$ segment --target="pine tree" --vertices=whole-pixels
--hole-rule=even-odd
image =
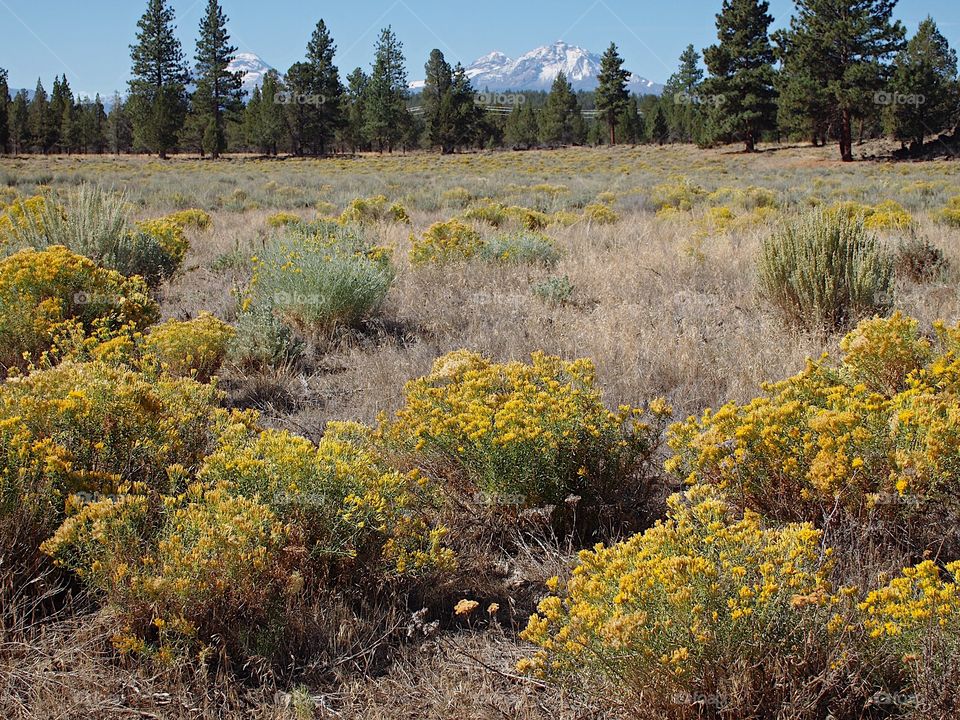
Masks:
[[[449,104],[453,133],[452,144],[455,150],[460,147],[473,145],[476,141],[487,111],[476,102],[476,93],[463,65],[458,62],[453,70]]]
[[[422,94],[423,117],[431,147],[440,147],[442,155],[452,152],[451,139],[453,132],[452,124],[451,89],[453,81],[451,67],[446,61],[442,52],[438,49],[433,49],[425,66],[425,82]]]
[[[234,59],[237,48],[229,43],[230,37],[226,28],[228,19],[224,14],[218,0],[208,0],[206,12],[201,22],[196,50],[196,89],[193,99],[194,112],[202,129],[202,147],[216,160],[226,148],[226,125],[228,119],[233,119],[243,106],[242,74],[228,71],[228,67]]]
[[[826,87],[812,75],[810,63],[806,62],[802,49],[792,46],[792,33],[780,30],[772,36],[781,65],[777,78],[778,104],[778,129],[790,136],[809,139],[814,146],[826,143],[830,122],[830,103]]]
[[[937,133],[953,125],[958,107],[957,84],[957,55],[929,15],[919,26],[917,33],[910,39],[894,61],[890,96],[891,101],[889,122],[895,139],[910,143],[913,150],[922,150],[925,135]]]
[[[845,161],[853,161],[852,143],[854,119],[870,117],[877,112],[876,94],[884,89],[888,72],[887,61],[903,47],[904,30],[900,22],[891,20],[896,0],[796,0],[797,14],[791,19],[787,45],[801,66],[800,76],[811,79],[823,86],[826,111],[838,137],[841,158]]]
[[[304,155],[308,150],[315,132],[316,118],[311,111],[312,89],[314,85],[312,65],[305,62],[297,62],[288,69],[285,78],[284,109],[293,153],[298,156]]]
[[[642,120],[639,114],[639,109],[636,98],[630,98],[626,106],[621,113],[617,120],[617,132],[616,137],[623,142],[634,144],[639,143],[643,135]]]
[[[579,135],[586,135],[578,99],[564,73],[560,72],[553,83],[545,104],[541,112],[539,125],[540,129],[541,139],[545,144],[554,145],[572,144],[578,140]]]
[[[764,132],[773,128],[776,120],[775,56],[768,32],[773,17],[768,13],[769,3],[765,0],[724,0],[721,12],[717,16],[718,44],[704,50],[704,60],[710,74],[703,87],[711,122],[718,139],[742,141],[747,152],[752,152]]]
[[[403,136],[405,128],[409,128],[409,114],[406,108],[407,90],[407,78],[402,51],[402,45],[390,27],[382,30],[375,48],[375,58],[371,75],[368,85],[365,112],[365,130],[371,141],[375,143],[380,153],[385,149],[390,153]]]
[[[626,86],[630,73],[623,69],[623,61],[618,52],[616,45],[612,42],[601,58],[601,65],[598,77],[598,87],[595,94],[595,102],[598,119],[606,123],[608,128],[611,145],[616,145],[616,128],[629,104],[629,93]]]
[[[334,62],[336,47],[322,18],[318,23],[307,46],[307,62],[311,67],[309,93],[315,101],[308,106],[312,120],[310,124],[309,141],[314,153],[322,155],[326,153],[343,121],[341,110],[343,91],[338,69]]]
[[[29,104],[26,90],[22,89],[15,96],[11,105],[9,117],[11,142],[13,153],[17,155],[28,151],[30,143]]]
[[[260,108],[260,116],[259,125],[262,145],[266,153],[274,156],[278,154],[280,144],[286,130],[284,111],[283,106],[277,102],[277,96],[284,88],[277,72],[272,69],[266,73],[260,90],[262,101]]]
[[[248,148],[254,148],[263,154],[267,154],[262,138],[261,116],[262,110],[262,92],[260,86],[256,86],[253,91],[249,100],[245,106],[243,116],[243,131],[245,142]]]
[[[38,151],[46,154],[50,152],[56,140],[56,136],[51,125],[49,98],[39,78],[33,97],[30,102],[28,119],[30,142]]]
[[[11,99],[9,94],[8,79],[8,72],[4,69],[0,68],[0,154],[8,154],[10,147],[10,124],[9,119]]]
[[[700,110],[700,88],[704,74],[699,64],[702,57],[690,43],[680,55],[678,69],[666,82],[663,93],[667,103],[664,110],[672,139],[681,142],[692,142],[700,133],[703,121]]]
[[[653,112],[648,118],[648,122],[646,130],[646,134],[652,142],[662,145],[667,141],[669,134],[669,127],[667,123],[666,116],[659,102]]]
[[[111,109],[107,116],[106,127],[106,146],[113,154],[121,154],[131,152],[133,144],[133,137],[132,122],[130,118],[124,101],[119,94],[115,92],[111,104]]]
[[[130,93],[129,106],[136,144],[156,153],[164,160],[169,150],[174,148],[186,114],[187,102],[185,86],[189,80],[181,45],[174,34],[174,12],[165,0],[148,0],[147,10],[138,23],[137,42],[131,46],[132,78],[129,83]]]
[[[516,106],[507,118],[504,136],[505,143],[515,149],[528,149],[537,145],[539,134],[536,114],[531,104],[525,102]]]
[[[359,66],[347,76],[347,87],[344,100],[346,120],[344,130],[344,142],[354,153],[367,147],[367,137],[365,129],[366,103],[369,82],[369,78]]]

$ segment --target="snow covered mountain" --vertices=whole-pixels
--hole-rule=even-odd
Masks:
[[[563,72],[576,90],[591,90],[596,89],[601,60],[600,56],[585,49],[559,41],[550,45],[537,48],[515,59],[510,58],[501,52],[495,51],[478,59],[465,70],[477,90],[507,91],[548,90],[559,73]],[[632,74],[627,84],[630,91],[640,94],[659,94],[664,86],[639,76]],[[411,89],[423,88],[423,81],[411,82]]]
[[[228,70],[232,72],[243,72],[243,89],[248,92],[247,99],[251,96],[254,88],[262,85],[263,80],[268,71],[274,69],[255,54],[244,52],[237,52],[235,58],[228,66]]]

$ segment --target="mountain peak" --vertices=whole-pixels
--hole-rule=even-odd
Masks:
[[[559,73],[563,72],[575,90],[594,90],[597,86],[597,79],[600,69],[600,56],[581,47],[559,40],[551,44],[542,46],[525,53],[515,60],[499,51],[494,51],[479,58],[465,70],[477,90],[508,91],[549,90]],[[639,94],[649,93],[658,94],[662,91],[662,85],[632,74],[628,82],[628,89]],[[411,83],[411,88],[423,88],[422,81]]]
[[[256,87],[261,86],[266,75],[273,68],[254,53],[246,52],[237,52],[233,60],[228,66],[228,71],[242,73],[242,87],[250,95]]]

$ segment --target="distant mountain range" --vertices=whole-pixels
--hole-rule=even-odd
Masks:
[[[583,48],[558,41],[550,45],[539,47],[514,60],[497,50],[478,59],[465,70],[476,90],[507,91],[529,91],[548,90],[560,72],[564,73],[575,90],[593,90],[597,88],[602,57]],[[632,73],[628,81],[628,89],[635,94],[660,94],[663,89],[662,85]],[[421,90],[425,83],[421,80],[410,83],[411,89]]]

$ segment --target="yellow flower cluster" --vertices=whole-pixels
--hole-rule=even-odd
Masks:
[[[203,211],[182,211],[160,218],[140,221],[136,223],[136,228],[141,232],[153,238],[163,250],[168,255],[179,265],[183,261],[190,246],[189,240],[186,236],[186,229],[191,226],[199,228],[209,227],[209,215],[206,219],[207,223],[203,223],[204,217],[192,213],[199,213]]]
[[[613,224],[619,221],[619,217],[615,211],[610,208],[607,204],[599,203],[593,203],[584,207],[583,212],[584,218],[591,223],[603,225],[608,224]]]
[[[172,320],[152,327],[142,340],[139,348],[146,364],[156,364],[164,373],[179,377],[192,377],[201,382],[207,382],[220,368],[226,356],[229,343],[236,333],[233,327],[208,313],[201,313],[197,318],[182,322]]]
[[[867,594],[858,607],[863,616],[864,625],[872,638],[893,639],[903,644],[905,651],[917,651],[924,638],[932,629],[945,630],[954,636],[954,641],[960,646],[960,588],[956,585],[960,574],[960,562],[948,563],[945,568],[950,577],[946,580],[942,578],[940,570],[934,562],[927,560],[915,566],[904,568],[900,577],[892,579],[888,584]]]
[[[557,577],[547,583],[551,592],[531,618],[521,637],[540,647],[536,654],[521,661],[518,669],[543,677],[558,676],[624,699],[642,694],[670,706],[671,699],[736,683],[736,669],[761,665],[770,653],[789,654],[791,647],[802,643],[813,619],[830,603],[829,554],[820,548],[820,533],[808,524],[789,525],[781,529],[766,529],[755,513],[739,514],[717,488],[697,486],[669,498],[667,518],[645,532],[609,547],[600,545],[580,553],[578,563],[564,589]]]
[[[831,367],[826,356],[789,380],[766,386],[764,395],[744,405],[731,404],[672,426],[668,443],[675,453],[666,467],[693,482],[708,482],[726,488],[752,508],[778,520],[821,519],[839,507],[848,519],[898,519],[920,535],[941,500],[956,492],[957,469],[960,465],[960,408],[955,397],[960,379],[960,328],[948,329],[938,325],[939,350],[934,352],[913,321],[896,314],[892,318],[866,320],[840,343],[846,354],[839,367]],[[900,529],[902,540],[910,542]]]
[[[212,227],[212,218],[208,212],[194,208],[175,212],[165,216],[165,219],[184,228],[192,228],[201,231],[206,231]]]
[[[643,410],[623,406],[615,413],[604,407],[590,360],[567,361],[534,352],[531,364],[516,362],[500,365],[472,352],[460,350],[436,360],[430,375],[407,383],[405,404],[392,419],[382,418],[378,433],[384,441],[417,454],[436,455],[457,461],[473,482],[489,492],[514,494],[531,503],[560,502],[571,492],[594,498],[627,481],[649,459],[670,409],[663,401],[651,405],[652,426],[646,423]]]
[[[53,246],[44,250],[24,249],[0,261],[0,372],[25,365],[53,347],[58,336],[76,330],[103,340],[144,328],[156,319],[158,308],[140,277],[127,278],[117,272],[99,267],[92,260],[76,254],[61,246]]]
[[[287,212],[278,212],[267,217],[266,224],[272,228],[279,228],[291,225],[295,225],[301,223],[302,219],[297,215]]]

